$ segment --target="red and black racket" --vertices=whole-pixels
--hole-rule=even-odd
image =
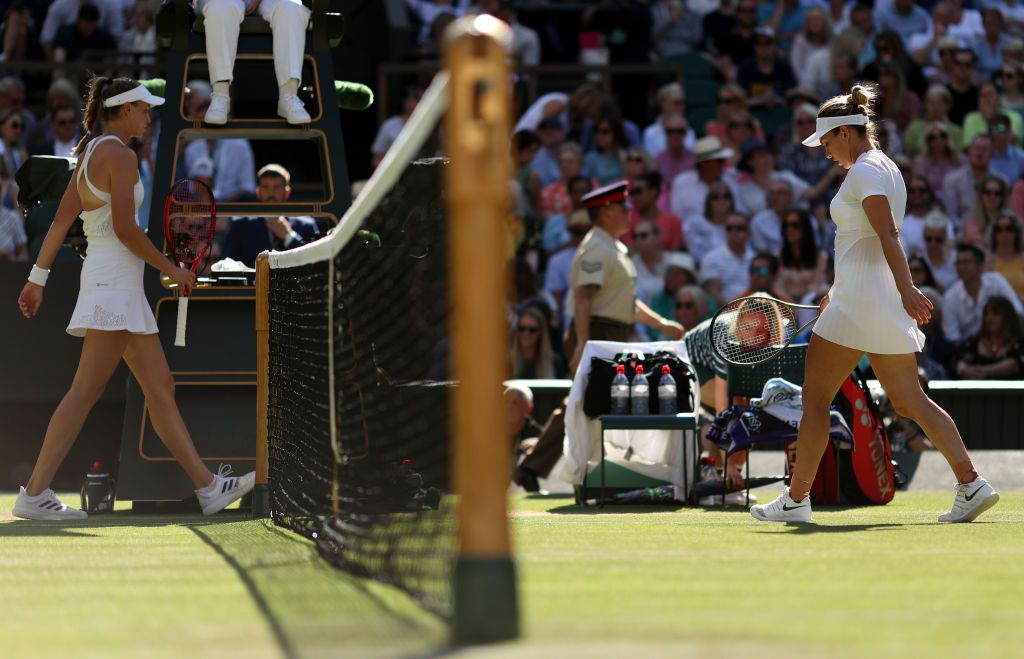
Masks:
[[[181,179],[174,184],[166,200],[164,216],[166,246],[174,260],[195,273],[203,260],[212,251],[216,222],[216,205],[210,187],[203,182],[195,179]],[[188,297],[185,291],[180,291],[176,331],[174,346],[184,347]]]

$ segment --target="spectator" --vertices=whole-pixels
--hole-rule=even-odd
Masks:
[[[974,83],[974,70],[976,58],[972,50],[966,49],[959,49],[952,55],[949,79],[946,84],[952,98],[952,102],[948,117],[954,124],[963,125],[966,115],[978,108],[979,90]]]
[[[984,305],[980,329],[959,349],[956,365],[956,373],[960,378],[974,380],[993,380],[1018,379],[1021,375],[1024,358],[1020,343],[1021,334],[1019,314],[1019,302],[1016,308],[1006,297],[995,295],[988,298]]]
[[[765,252],[760,252],[755,255],[751,262],[748,270],[749,274],[749,288],[745,291],[740,293],[738,297],[745,297],[760,293],[764,293],[786,302],[794,302],[779,286],[779,276],[780,262],[778,257],[773,254]]]
[[[1004,63],[1002,70],[998,75],[1001,93],[1000,104],[1005,108],[1021,114],[1024,110],[1024,66],[1018,63]],[[1018,140],[1022,138],[1018,135]]]
[[[662,289],[667,264],[665,251],[661,246],[658,226],[650,220],[641,220],[632,232],[632,259],[637,274],[636,279],[636,298],[648,304],[657,292]]]
[[[542,312],[535,306],[523,306],[518,313],[510,354],[511,372],[514,379],[544,379],[561,378],[565,376],[565,369],[553,351],[547,327],[547,320]]]
[[[940,291],[946,291],[959,280],[955,263],[956,257],[955,251],[950,249],[952,230],[952,224],[948,216],[940,210],[932,210],[925,218],[924,232],[925,250],[924,257],[938,282]]]
[[[25,123],[20,113],[12,108],[0,110],[0,157],[3,161],[6,170],[12,179],[28,157],[27,150],[21,144],[21,140],[25,127]]]
[[[963,146],[962,133],[962,128],[950,121],[948,114],[952,105],[952,97],[949,91],[945,86],[935,84],[929,87],[924,99],[924,107],[925,113],[923,117],[915,117],[905,129],[902,141],[905,154],[913,158],[925,151],[925,135],[930,124],[940,123],[944,126],[948,141],[949,147],[955,151],[959,151]]]
[[[914,92],[918,98],[925,93],[927,86],[927,81],[922,72],[921,68],[913,58],[908,54],[898,33],[891,30],[886,30],[878,34],[874,42],[875,59],[862,70],[862,77],[871,80],[880,81],[880,69],[884,67],[894,68],[902,74],[907,88]]]
[[[36,121],[34,114],[24,107],[26,95],[25,83],[17,75],[10,75],[0,78],[0,115],[6,110],[10,110],[20,116],[24,124],[23,134],[19,141],[20,146],[26,146],[28,142],[28,135],[35,131]]]
[[[81,58],[82,52],[86,50],[94,51],[103,50],[113,51],[117,49],[117,43],[113,35],[99,26],[100,13],[98,8],[93,4],[86,2],[80,6],[76,23],[62,27],[58,31],[53,42],[53,58],[55,62],[75,61]]]
[[[535,66],[540,64],[542,51],[540,39],[537,32],[519,22],[513,2],[509,0],[488,0],[486,4],[487,12],[499,18],[509,25],[512,31],[512,40],[508,45],[509,53],[518,66]]]
[[[762,26],[755,30],[756,36],[754,42],[754,57],[741,64],[737,71],[737,82],[745,91],[749,99],[748,105],[754,107],[774,107],[783,103],[786,91],[796,86],[796,80],[792,69],[787,61],[778,57],[774,31],[770,27]]]
[[[31,152],[35,153],[41,145],[54,140],[53,129],[53,114],[57,107],[70,107],[74,109],[77,118],[78,110],[82,105],[77,86],[66,78],[57,78],[51,82],[46,95],[46,105],[47,111],[40,121],[35,122],[35,126],[27,141],[27,146]]]
[[[544,119],[552,118],[560,120],[557,125],[564,130],[568,117],[569,95],[559,92],[551,92],[541,96],[530,105],[516,123],[515,131],[525,130],[538,131],[541,123]]]
[[[0,160],[0,261],[28,261],[27,240],[23,218],[16,205],[14,190],[16,186],[13,177],[9,175],[4,163]]]
[[[719,65],[726,79],[731,79],[736,66],[748,60],[754,56],[755,31],[758,24],[758,3],[754,0],[739,0],[736,5],[735,16],[730,33],[724,40],[717,44],[719,54],[724,56],[724,60],[720,60]]]
[[[319,231],[315,220],[310,217],[297,216],[289,217],[265,217],[233,218],[222,248],[222,256],[242,262],[251,267],[255,267],[256,255],[267,250],[283,251],[293,249],[319,238]],[[275,204],[286,202],[291,197],[290,174],[284,167],[277,164],[269,164],[261,168],[257,176],[258,184],[256,195],[260,202]]]
[[[529,387],[517,384],[511,384],[504,390],[504,398],[506,405],[508,425],[506,435],[514,453],[525,451],[526,447],[535,445],[536,440],[532,438],[524,438],[523,435],[528,423],[532,425],[538,425],[530,416],[533,410],[533,393]]]
[[[740,211],[746,214],[756,214],[768,208],[768,191],[773,182],[784,181],[791,185],[793,199],[803,206],[809,186],[791,172],[784,170],[775,170],[776,160],[773,152],[763,141],[752,139],[743,143],[741,158],[738,165],[739,174],[734,185],[737,205]],[[778,236],[777,225],[773,235]]]
[[[544,221],[541,239],[541,247],[547,253],[552,253],[561,249],[570,239],[567,224],[568,215],[576,210],[583,208],[581,198],[593,189],[592,181],[579,175],[569,180],[568,186],[571,208],[571,213],[558,213],[547,216]]]
[[[734,151],[734,155],[729,164],[736,165],[741,157],[743,143],[753,140],[760,140],[756,136],[761,124],[745,110],[734,114],[726,126],[725,145]]]
[[[682,0],[655,0],[651,6],[652,22],[652,30],[651,39],[656,53],[660,59],[691,52],[698,48],[703,41],[702,21],[701,16],[694,11]]]
[[[662,288],[653,296],[650,306],[654,312],[668,318],[675,318],[687,331],[705,318],[708,310],[707,295],[697,284],[699,280],[693,256],[684,252],[672,252],[666,255],[665,273]],[[667,336],[656,330],[650,332],[652,340],[667,340]],[[680,298],[690,303],[686,309],[680,309]],[[682,293],[685,288],[688,293]]]
[[[156,53],[157,47],[153,9],[146,0],[138,0],[130,8],[131,27],[121,36],[119,43],[119,51],[133,53]],[[148,63],[153,60],[149,58],[144,61]]]
[[[998,115],[1003,115],[1009,119],[1010,124],[1014,138],[1012,143],[1019,144],[1019,136],[1024,135],[1024,122],[1019,114],[1001,107],[999,92],[995,84],[990,81],[981,84],[979,88],[978,105],[977,110],[968,113],[963,121],[964,131],[964,140],[969,144],[977,135],[985,135],[989,133],[990,123]]]
[[[686,111],[685,94],[682,86],[678,81],[661,86],[657,94],[657,100],[659,107],[659,114],[653,123],[643,131],[643,145],[647,152],[656,156],[667,148],[667,134],[665,123],[670,118],[685,116]],[[684,145],[687,149],[691,149],[696,140],[696,133],[687,125],[684,137]]]
[[[816,244],[812,222],[808,213],[799,209],[792,209],[784,213],[780,232],[783,238],[780,257],[779,284],[782,291],[791,299],[799,301],[804,299],[808,294],[824,286],[826,265],[828,258],[824,251]]]
[[[930,40],[933,29],[932,19],[928,12],[911,0],[895,0],[890,7],[881,7],[876,10],[876,24],[879,31],[891,30],[897,33],[903,43],[909,43],[912,36],[924,36]]]
[[[202,121],[204,115],[209,106],[212,94],[212,88],[208,82],[203,80],[194,79],[187,82],[185,90],[184,109],[186,118],[192,121]]]
[[[72,106],[63,105],[53,109],[51,113],[51,128],[52,138],[33,149],[33,155],[72,157],[72,151],[81,138],[78,128],[80,124],[77,109]]]
[[[682,233],[682,221],[678,216],[660,209],[657,204],[662,184],[662,177],[658,171],[653,171],[631,182],[629,192],[633,207],[630,211],[631,225],[633,232],[637,231],[642,221],[649,221],[654,223],[658,230],[660,244],[663,249],[669,251],[676,251],[682,249],[683,245]],[[627,240],[628,234],[621,241],[628,246],[632,246],[632,240]]]
[[[702,215],[691,215],[684,221],[683,226],[687,247],[700,264],[704,256],[715,249],[725,246],[726,234],[725,226],[729,216],[735,212],[734,196],[731,188],[725,182],[717,182],[708,186]]]
[[[402,103],[402,114],[391,116],[382,123],[371,146],[371,163],[373,168],[377,167],[399,135],[421,99],[423,92],[422,88],[414,85],[406,88]]]
[[[541,184],[540,178],[533,166],[534,159],[541,146],[540,140],[531,130],[519,130],[513,134],[511,144],[512,154],[516,169],[515,174],[515,179],[529,200],[529,214],[532,216],[539,212]]]
[[[900,239],[906,254],[925,253],[924,231],[926,216],[937,207],[933,189],[927,177],[915,173],[907,186],[907,205],[903,224],[900,230]]]
[[[916,356],[919,366],[930,380],[942,380],[949,379],[949,375],[952,371],[956,356],[956,350],[952,343],[942,334],[943,306],[943,297],[936,289],[930,287],[918,288],[931,301],[933,306],[929,322],[918,325],[925,337],[925,344],[923,350]]]
[[[946,178],[956,172],[965,170],[965,160],[953,143],[949,129],[949,123],[935,122],[925,126],[924,141],[925,147],[924,151],[914,158],[914,169],[925,176],[933,190],[942,189]]]
[[[997,8],[1001,13],[1006,25],[1005,27],[1008,32],[1015,35],[1020,35],[1024,29],[1024,4],[1018,0],[990,0],[986,5],[992,7]]]
[[[572,263],[577,248],[591,228],[590,216],[584,208],[580,208],[567,215],[566,224],[570,237],[569,242],[551,256],[547,263],[544,284],[544,291],[554,299],[559,310],[562,327],[566,322],[565,308],[566,295],[569,289]],[[589,193],[590,187],[588,182],[587,190]]]
[[[903,72],[896,66],[892,64],[882,64],[877,69],[877,78],[880,88],[880,96],[877,111],[881,118],[895,123],[899,131],[904,130],[914,118],[920,115],[921,107],[921,102],[917,95],[907,87]]]
[[[973,9],[964,9],[962,0],[947,0],[950,10],[950,23],[948,29],[948,34],[956,38],[962,43],[971,43],[985,34],[981,13]]]
[[[728,83],[720,88],[717,99],[716,112],[716,118],[706,123],[703,129],[704,135],[716,137],[723,142],[727,142],[728,138],[727,134],[729,123],[738,117],[744,120],[749,119],[749,115],[747,111],[747,97],[743,88],[734,83]],[[764,132],[759,122],[755,122],[754,130],[760,139],[764,139]]]
[[[998,8],[988,7],[982,11],[983,28],[984,32],[983,36],[972,41],[970,45],[976,56],[979,73],[985,80],[991,78],[1003,68],[1003,48],[1012,36],[1004,31],[1004,22],[1002,14]]]
[[[541,143],[541,147],[534,158],[533,167],[541,179],[542,188],[556,183],[562,176],[559,164],[558,152],[560,147],[565,141],[565,129],[561,119],[557,117],[546,117],[539,122],[536,133]]]
[[[908,267],[910,271],[913,285],[922,290],[927,287],[937,290],[939,286],[926,260],[920,255],[915,254],[908,257]]]
[[[116,40],[121,38],[124,32],[124,15],[119,0],[55,0],[49,7],[39,37],[42,48],[48,59],[54,59],[57,35],[63,27],[72,27],[81,22],[80,10],[84,6],[91,3],[96,9],[95,14],[99,29],[114,39],[116,49]]]
[[[767,197],[768,203],[767,208],[755,214],[751,222],[751,247],[756,251],[778,254],[783,245],[782,219],[793,205],[793,189],[791,184],[784,180],[773,180],[769,185]]]
[[[849,93],[854,81],[859,78],[860,69],[858,57],[855,55],[864,49],[864,35],[856,28],[848,28],[836,37],[827,51],[821,50],[812,53],[805,64],[800,79],[800,86],[811,90],[820,98],[826,98],[842,93]]]
[[[1018,217],[1008,210],[1002,210],[996,216],[988,234],[988,245],[992,255],[991,269],[995,272],[1001,274],[1013,288],[1019,299],[1024,297],[1024,262],[1021,223]]]
[[[670,202],[672,212],[682,218],[685,225],[690,218],[701,214],[710,185],[722,181],[726,163],[733,155],[733,151],[723,146],[717,137],[710,136],[698,140],[694,148],[695,170],[678,175],[672,182],[671,187],[672,193]]]
[[[874,13],[870,4],[861,0],[858,0],[850,10],[850,27],[860,32],[864,40],[864,44],[861,50],[855,51],[858,56],[859,69],[875,59],[876,55],[873,42],[878,33],[874,20]]]
[[[804,69],[807,63],[816,52],[827,52],[832,42],[833,36],[831,27],[826,12],[819,6],[812,6],[806,13],[802,30],[795,38],[791,49],[789,61],[792,69],[797,79],[803,80]]]
[[[695,161],[693,153],[685,146],[685,136],[689,130],[686,120],[680,115],[668,116],[664,121],[667,138],[667,147],[655,156],[655,167],[662,176],[664,180],[670,183],[679,175],[687,171],[695,170]],[[669,185],[666,193],[671,194],[671,186]]]
[[[989,166],[992,155],[992,141],[987,135],[978,135],[971,142],[967,150],[968,159],[967,164],[946,175],[938,187],[943,189],[943,199],[945,211],[949,214],[955,226],[962,227],[974,204],[977,187],[985,177],[989,175]]]
[[[0,41],[2,45],[0,52],[0,61],[26,60],[29,56],[31,41],[37,40],[36,31],[31,9],[23,3],[6,3],[6,8],[0,14]]]
[[[247,139],[198,139],[189,143],[184,149],[185,171],[191,171],[195,163],[202,159],[208,159],[211,164],[212,188],[215,200],[219,202],[227,202],[254,199],[256,191],[256,181],[253,150]],[[198,109],[198,117],[203,118],[207,109],[201,104]]]
[[[982,319],[982,311],[992,297],[1000,296],[1010,300],[1017,315],[1021,315],[1022,309],[1021,302],[1011,286],[1002,275],[995,272],[983,272],[984,253],[978,246],[963,243],[957,244],[956,269],[960,279],[944,293],[944,303],[943,334],[955,344],[968,340],[981,329]]]
[[[960,40],[948,34],[948,29],[952,19],[952,14],[949,5],[945,2],[937,2],[931,11],[931,31],[924,33],[911,35],[909,39],[905,42],[906,48],[917,63],[924,68],[924,71],[930,81],[945,83],[950,68],[951,59],[954,51],[960,48]]]
[[[736,7],[731,0],[721,0],[716,9],[706,14],[702,19],[704,43],[704,48],[712,57],[721,58],[728,48],[736,23]]]
[[[613,116],[621,119],[627,145],[632,146],[641,145],[641,130],[632,120],[621,118],[624,116],[614,98],[602,88],[594,83],[584,83],[577,88],[569,98],[569,139],[580,143],[585,152],[593,149],[595,145],[597,123],[606,117]],[[645,107],[641,113],[645,116],[647,111]]]
[[[815,105],[804,103],[796,108],[793,115],[792,139],[779,147],[779,161],[785,163],[794,174],[811,187],[810,202],[812,207],[819,206],[827,207],[838,188],[843,172],[841,168],[831,162],[823,148],[803,146],[802,141],[815,132],[817,109]]]
[[[721,306],[736,298],[750,286],[749,266],[755,255],[748,244],[750,233],[749,219],[743,213],[730,213],[725,226],[726,234],[726,244],[706,254],[701,265],[701,277],[704,287],[711,295],[716,305]]]
[[[623,165],[624,151],[627,145],[621,121],[613,117],[607,117],[598,122],[596,132],[596,139],[594,149],[588,152],[583,160],[583,169],[589,177],[596,179],[598,185],[606,185],[622,179],[624,175]]]
[[[565,214],[572,210],[572,202],[568,187],[568,181],[582,174],[582,151],[577,143],[567,142],[559,146],[557,152],[558,164],[561,175],[561,179],[543,188],[541,192],[541,213],[547,216],[558,213]]]
[[[989,174],[980,181],[970,215],[965,221],[962,232],[962,240],[984,248],[990,228],[1001,210],[1008,208],[1009,190],[1005,180],[998,176]]]
[[[807,4],[801,0],[776,0],[772,1],[759,3],[758,12],[758,21],[760,25],[768,27],[778,36],[780,49],[787,52],[791,49],[793,40],[800,32],[804,24],[807,11]]]

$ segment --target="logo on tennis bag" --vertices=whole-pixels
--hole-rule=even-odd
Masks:
[[[851,451],[837,451],[832,441],[827,443],[810,492],[812,502],[827,505],[885,505],[893,499],[896,485],[895,473],[889,436],[862,374],[857,369],[856,378],[852,375],[845,380],[832,405],[842,413],[853,434],[855,448]],[[795,467],[796,442],[790,442],[785,445],[790,474]]]

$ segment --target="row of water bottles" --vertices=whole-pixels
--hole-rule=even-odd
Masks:
[[[611,414],[617,414],[650,415],[649,404],[650,387],[642,365],[637,365],[632,383],[626,378],[624,365],[620,364],[616,369],[616,374],[611,383]],[[659,413],[665,415],[675,415],[677,411],[677,386],[668,365],[662,365],[658,388],[658,397]]]

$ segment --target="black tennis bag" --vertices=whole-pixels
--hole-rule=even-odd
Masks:
[[[626,352],[618,354],[614,359],[592,357],[588,383],[584,394],[583,411],[588,417],[595,418],[611,412],[611,384],[619,364],[624,365],[627,379],[632,383],[636,366],[641,365],[650,385],[649,409],[651,414],[659,414],[657,390],[662,374],[662,366],[668,365],[677,387],[677,411],[682,412],[692,412],[691,402],[692,372],[690,365],[670,351],[659,351],[648,355],[636,352]]]

